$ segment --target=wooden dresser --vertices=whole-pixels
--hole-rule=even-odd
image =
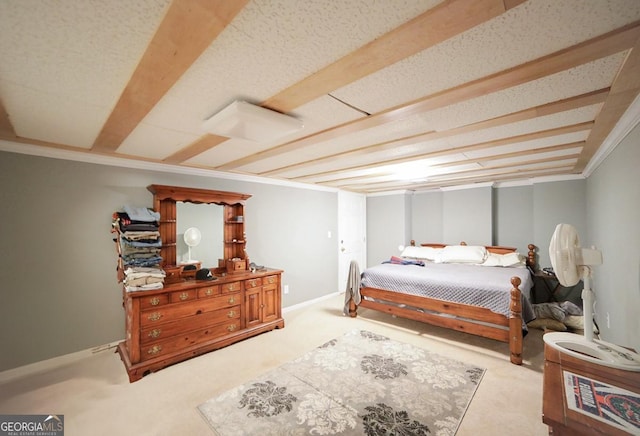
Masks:
[[[281,270],[267,269],[256,273],[246,272],[230,274],[215,281],[200,281],[192,280],[165,286],[162,290],[124,292],[124,303],[126,315],[126,340],[119,344],[118,349],[132,383],[147,374],[192,357],[217,349],[258,334],[285,326],[281,313]]]
[[[158,185],[151,185],[147,188],[153,195],[154,210],[160,213],[158,225],[161,242],[162,267],[165,273],[164,287],[158,290],[128,291],[123,286],[123,304],[125,311],[126,339],[117,347],[132,383],[145,375],[170,365],[234,343],[270,330],[285,327],[281,312],[281,282],[282,270],[257,267],[250,263],[246,248],[244,209],[248,194],[192,188]],[[178,232],[177,228],[178,202],[201,204],[217,204],[223,208],[222,221],[216,224],[222,226],[223,238],[215,252],[221,254],[217,266],[195,264],[195,270],[205,266],[217,279],[212,281],[196,280],[196,270],[186,271],[177,262]],[[118,280],[123,281],[123,265],[121,258],[118,263]]]

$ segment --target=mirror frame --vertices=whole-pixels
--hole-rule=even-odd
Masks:
[[[235,228],[244,234],[244,222],[239,223],[233,219],[237,214],[238,204],[242,209],[246,201],[251,195],[242,193],[162,185],[151,184],[147,188],[153,195],[153,209],[160,213],[159,230],[162,242],[161,253],[163,267],[176,265],[177,259],[177,201],[201,204],[216,204],[224,206],[225,210],[223,214],[223,232],[226,236],[228,223],[232,222]],[[224,254],[225,258],[237,256],[237,249],[233,249],[233,255],[229,255],[227,247],[225,247]],[[248,259],[243,246],[241,251],[245,253],[244,259]]]

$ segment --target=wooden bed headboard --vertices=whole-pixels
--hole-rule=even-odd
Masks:
[[[535,251],[536,247],[534,244],[530,244],[527,246],[528,250],[527,257],[527,266],[533,269],[533,271],[537,271],[536,264],[536,256]],[[510,253],[517,252],[517,248],[513,247],[499,246],[484,246],[489,252],[497,254],[505,254]],[[435,243],[421,243],[420,246],[426,247],[439,248],[443,248],[451,244]],[[416,246],[415,240],[410,240],[411,246]],[[467,243],[463,241],[458,245],[467,245]]]

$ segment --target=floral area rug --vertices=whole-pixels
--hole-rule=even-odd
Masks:
[[[416,435],[454,435],[467,408],[486,370],[404,343],[398,342],[371,332],[356,330],[323,345],[314,350],[259,377],[209,400],[197,407],[216,435],[222,436],[271,435]]]

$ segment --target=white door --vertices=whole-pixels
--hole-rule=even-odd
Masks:
[[[357,260],[361,271],[366,267],[366,195],[344,191],[338,191],[338,238],[339,260],[339,279],[338,288],[339,292],[344,292],[346,287],[350,263],[353,260]]]

